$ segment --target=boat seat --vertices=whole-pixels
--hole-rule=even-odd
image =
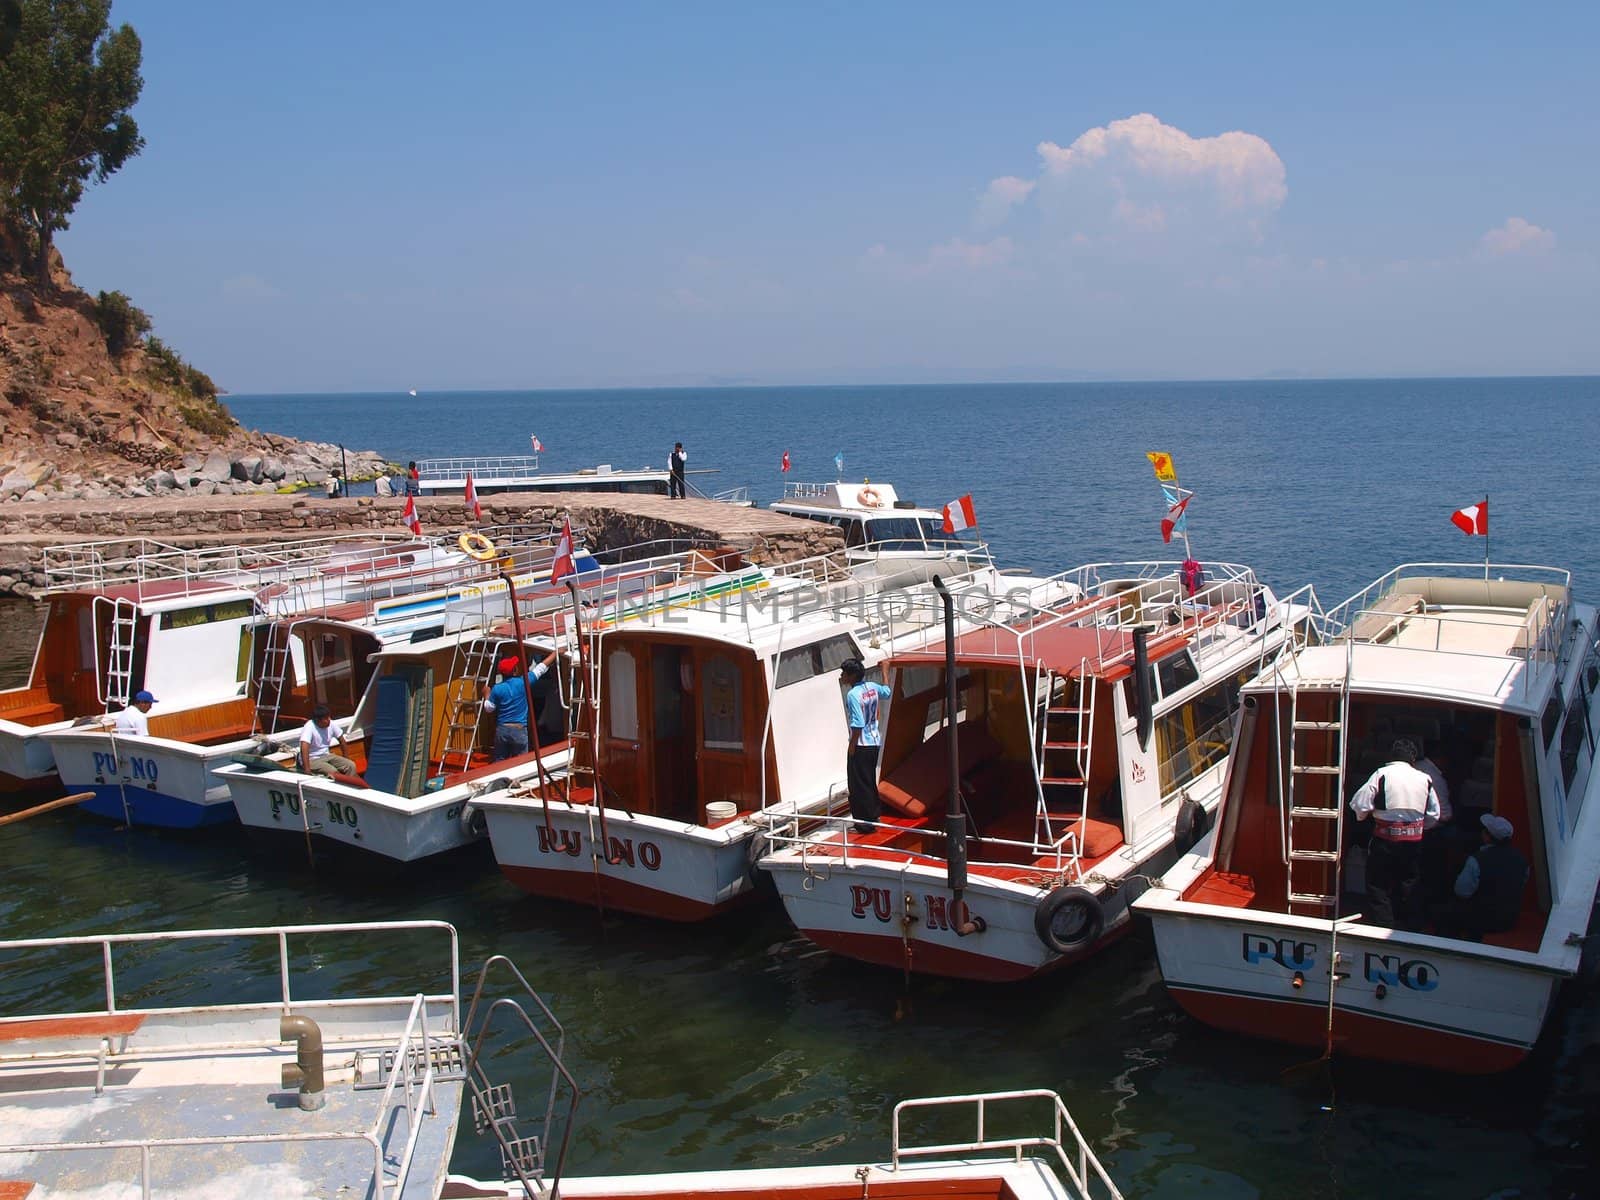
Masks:
[[[1350,628],[1350,637],[1355,640],[1377,642],[1381,641],[1397,632],[1408,616],[1423,611],[1427,602],[1421,593],[1402,593],[1396,592],[1383,597],[1368,607]]]
[[[153,714],[149,719],[150,736],[195,744],[236,740],[250,736],[254,725],[255,706],[253,699],[241,697],[214,704],[167,713]]]
[[[29,726],[40,726],[65,720],[64,708],[61,704],[45,702],[22,707],[4,710],[0,710],[0,720],[10,721]]]
[[[32,1061],[45,1059],[92,1060],[96,1065],[96,1095],[104,1091],[106,1073],[110,1055],[126,1049],[126,1039],[141,1027],[145,1015],[136,1013],[88,1016],[0,1019],[0,1044],[12,1042],[57,1043],[62,1048],[53,1049],[32,1045],[18,1049],[16,1060]],[[0,1063],[11,1058],[0,1048]]]
[[[935,808],[942,810],[948,789],[948,729],[941,729],[880,779],[878,791],[884,804],[904,816],[923,817]],[[958,749],[963,779],[969,778],[984,763],[1000,754],[1001,747],[983,724],[963,723],[958,726]]]
[[[1257,893],[1254,878],[1249,875],[1212,870],[1183,897],[1186,901],[1236,908],[1249,908]]]
[[[1505,932],[1485,934],[1482,939],[1483,944],[1535,953],[1540,948],[1546,925],[1546,916],[1533,904],[1525,904],[1515,925]]]

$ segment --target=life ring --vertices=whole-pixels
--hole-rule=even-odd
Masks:
[[[1174,829],[1174,846],[1180,855],[1188,853],[1200,842],[1209,830],[1210,824],[1210,815],[1200,802],[1191,798],[1184,800],[1176,817]]]
[[[858,490],[857,499],[862,506],[874,508],[881,507],[883,502],[878,491],[869,485],[865,485]]]
[[[1105,914],[1100,899],[1083,887],[1058,887],[1043,899],[1036,910],[1034,922],[1037,935],[1047,948],[1059,954],[1066,954],[1083,949],[1095,942],[1104,930]]]
[[[496,552],[494,542],[484,534],[474,531],[470,531],[461,534],[458,540],[459,548],[473,558],[480,561],[486,561],[493,558]]]

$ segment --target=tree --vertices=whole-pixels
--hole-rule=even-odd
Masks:
[[[104,182],[145,145],[130,111],[140,96],[142,46],[131,25],[109,30],[110,0],[0,0],[0,19],[7,7],[20,12],[12,34],[0,34],[0,187],[10,219],[34,235],[39,286],[49,287],[49,257],[54,232],[65,229],[88,181]]]

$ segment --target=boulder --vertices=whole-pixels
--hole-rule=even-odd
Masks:
[[[197,473],[199,478],[203,481],[218,483],[228,480],[232,475],[233,464],[227,455],[220,452],[214,452],[206,458],[204,463]]]
[[[148,485],[152,491],[170,490],[178,485],[176,479],[171,471],[161,470],[151,475],[148,480]]]
[[[280,459],[269,457],[262,460],[262,473],[264,478],[269,481],[276,482],[283,480],[287,474],[287,469]]]
[[[235,463],[235,478],[243,479],[252,484],[260,483],[264,476],[264,462],[260,456],[251,455],[240,458]]]
[[[206,456],[198,453],[191,452],[184,455],[182,461],[184,468],[192,472],[196,472],[206,463]]]

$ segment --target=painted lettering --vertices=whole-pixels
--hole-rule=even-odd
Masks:
[[[1422,960],[1403,960],[1397,955],[1384,955],[1368,952],[1365,956],[1365,977],[1370,982],[1391,987],[1402,986],[1412,991],[1427,992],[1434,990],[1439,986],[1439,973],[1432,963]]]
[[[156,760],[135,757],[129,760],[133,780],[144,780],[153,786],[156,782],[159,768]]]
[[[647,870],[656,871],[661,867],[662,855],[658,846],[651,842],[642,842],[639,847],[639,859],[641,863]]]
[[[621,839],[611,835],[608,842],[608,861],[613,865],[626,865],[630,867],[635,865],[634,845],[631,839]]]
[[[1296,941],[1292,938],[1273,938],[1260,933],[1244,932],[1243,937],[1243,958],[1247,963],[1256,964],[1270,960],[1290,970],[1299,971],[1309,971],[1315,966],[1316,943]]]
[[[538,847],[541,853],[565,853],[571,856],[579,856],[581,849],[581,836],[572,830],[555,830],[542,825],[537,828]]]
[[[464,808],[464,803],[458,803],[447,808],[444,814],[445,821],[453,821],[459,819]]]
[[[352,829],[356,829],[358,822],[358,813],[351,804],[342,804],[336,800],[327,801],[327,809],[328,817],[331,823],[344,825]]]
[[[931,930],[949,930],[946,900],[942,895],[927,894],[924,898],[925,902],[924,906],[926,927]]]
[[[858,919],[864,919],[869,911],[881,922],[888,922],[892,909],[892,898],[890,890],[855,884],[850,887],[852,900],[852,916]]]
[[[114,754],[106,752],[94,752],[94,771],[98,777],[107,774],[114,774],[117,770],[117,762]]]

